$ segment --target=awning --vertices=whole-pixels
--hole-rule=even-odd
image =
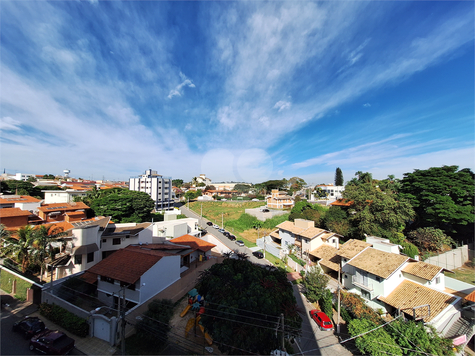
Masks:
[[[72,248],[72,254],[75,255],[80,255],[98,251],[99,249],[96,243],[91,243],[93,244],[84,245]]]

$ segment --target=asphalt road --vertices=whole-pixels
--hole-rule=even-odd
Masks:
[[[250,249],[246,247],[242,247],[238,246],[235,242],[230,240],[220,232],[216,229],[211,226],[206,225],[209,220],[202,218],[192,210],[187,208],[184,205],[180,207],[182,213],[188,217],[193,218],[197,218],[201,227],[206,231],[214,236],[221,241],[221,243],[228,247],[230,249],[234,251],[243,252],[249,256],[248,260],[254,263],[264,265],[271,265],[271,263],[264,259],[259,259],[255,257]]]
[[[39,352],[29,350],[29,340],[24,338],[22,334],[12,331],[12,327],[15,322],[23,318],[24,315],[29,315],[22,312],[25,304],[19,302],[9,295],[8,295],[1,291],[2,306],[1,311],[1,338],[0,355],[38,355]],[[70,354],[73,355],[82,355],[82,353],[76,349],[73,349]],[[4,305],[4,302],[9,305]]]

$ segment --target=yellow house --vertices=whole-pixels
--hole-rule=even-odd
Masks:
[[[282,192],[276,189],[272,189],[271,196],[266,197],[267,206],[268,208],[279,209],[291,209],[294,205],[294,201],[292,197],[288,196],[286,192]]]

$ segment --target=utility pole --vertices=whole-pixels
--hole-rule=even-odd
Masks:
[[[121,353],[122,355],[126,355],[125,348],[125,330],[126,326],[125,315],[125,287],[123,287],[123,297],[122,302],[123,304],[121,310],[121,319],[122,325],[121,323],[122,328],[121,337]]]
[[[340,292],[341,288],[340,283],[340,272],[341,266],[339,263],[338,276],[338,306],[337,327],[337,334],[340,334]]]
[[[286,352],[285,348],[284,335],[284,315],[285,314],[281,313],[282,325],[282,339],[281,337],[282,345],[282,351]]]
[[[224,213],[222,213],[222,229],[224,229]]]

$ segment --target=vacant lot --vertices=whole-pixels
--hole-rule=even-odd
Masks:
[[[226,226],[226,221],[238,219],[245,211],[245,209],[255,208],[260,206],[264,206],[266,202],[255,202],[249,201],[245,202],[241,201],[211,202],[197,202],[190,202],[190,209],[194,210],[199,216],[201,213],[201,206],[202,208],[202,213],[204,217],[221,226],[222,221],[223,219]]]

